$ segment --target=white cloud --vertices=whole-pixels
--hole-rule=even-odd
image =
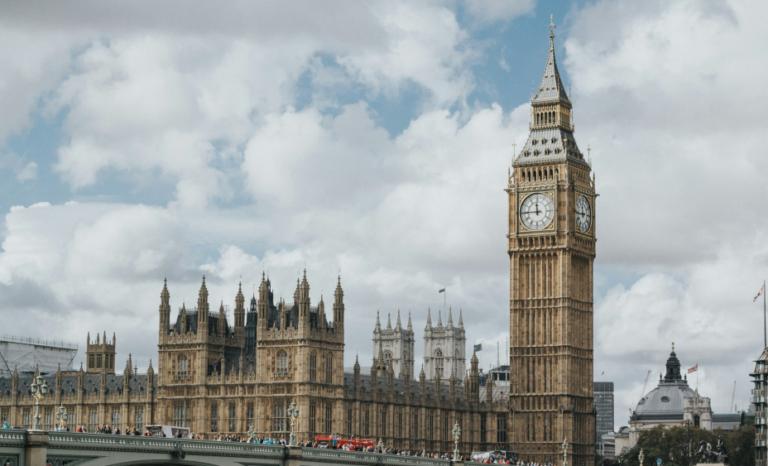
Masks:
[[[700,375],[701,391],[712,398],[715,411],[728,411],[734,378],[738,381],[736,400],[741,408],[747,407],[749,369],[762,347],[759,310],[748,305],[768,265],[764,243],[768,222],[759,212],[768,192],[760,174],[768,170],[768,162],[760,155],[763,144],[761,130],[768,122],[768,118],[747,102],[766,100],[756,83],[768,78],[768,65],[754,58],[761,52],[752,45],[765,42],[765,30],[757,19],[766,8],[762,2],[597,2],[574,14],[565,60],[571,78],[581,147],[591,144],[598,189],[598,280],[609,283],[622,280],[611,273],[640,277],[633,283],[612,287],[598,304],[596,326],[596,369],[617,382],[616,418],[619,425],[627,423],[627,412],[640,398],[645,370],[652,369],[651,388],[674,340],[684,365],[699,362],[707,370]]]
[[[510,21],[515,18],[532,12],[535,6],[536,0],[465,0],[464,3],[469,14],[478,22],[483,23]]]

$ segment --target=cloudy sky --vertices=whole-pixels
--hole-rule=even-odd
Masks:
[[[734,380],[738,408],[747,407],[751,364],[762,348],[761,308],[751,300],[768,272],[768,158],[765,142],[768,67],[762,47],[768,42],[767,3],[759,1],[615,1],[563,2],[486,0],[354,2],[230,2],[224,7],[184,1],[120,3],[94,0],[63,4],[55,1],[2,2],[0,21],[0,206],[3,218],[0,282],[1,333],[61,339],[84,346],[86,331],[116,332],[122,362],[130,351],[142,369],[156,356],[157,308],[163,277],[168,278],[173,308],[195,301],[201,275],[208,276],[212,305],[232,305],[239,279],[249,291],[265,269],[278,294],[290,299],[299,272],[306,266],[314,300],[332,294],[336,275],[342,273],[347,306],[346,362],[371,360],[370,333],[376,312],[412,312],[419,345],[427,307],[440,308],[439,288],[447,287],[449,305],[464,312],[469,345],[482,342],[481,365],[495,364],[497,342],[504,359],[508,318],[505,179],[515,145],[520,148],[527,134],[529,99],[544,67],[549,13],[557,19],[559,61],[574,103],[577,141],[591,152],[599,192],[595,319],[595,377],[616,382],[616,423],[626,425],[628,410],[639,398],[648,369],[653,386],[674,340],[684,367],[699,363],[698,385],[718,412],[729,411]]]

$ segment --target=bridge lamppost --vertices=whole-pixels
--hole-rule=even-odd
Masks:
[[[562,455],[563,459],[562,466],[567,466],[567,456],[568,446],[567,439],[564,438],[563,442],[561,446]]]
[[[639,465],[642,466],[643,466],[644,462],[645,454],[644,456],[644,451],[641,447],[641,449],[638,456]]]
[[[292,401],[289,407],[288,412],[290,423],[290,427],[289,446],[296,446],[296,442],[295,423],[300,413],[295,401]]]
[[[48,386],[46,380],[37,372],[30,386],[30,390],[35,402],[35,410],[33,428],[32,430],[36,431],[40,430],[40,402],[48,392]]]
[[[458,422],[453,425],[452,434],[454,442],[453,461],[455,462],[459,461],[459,442],[461,435],[461,428]]]
[[[56,416],[56,420],[58,425],[57,428],[58,431],[66,431],[67,429],[68,414],[66,408],[61,404],[57,409]]]
[[[249,437],[247,443],[253,443],[255,442],[256,434],[253,424],[250,424],[247,433]]]

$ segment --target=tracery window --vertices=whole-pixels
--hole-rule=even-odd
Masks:
[[[442,350],[438,349],[434,353],[434,359],[435,375],[442,378],[443,372],[444,362]]]
[[[288,427],[287,410],[286,406],[287,402],[285,399],[276,399],[273,401],[272,418],[272,429],[273,433],[283,433],[288,431]]]
[[[236,425],[236,406],[235,402],[229,402],[228,409],[228,432],[234,432],[237,430]]]
[[[180,400],[174,401],[173,410],[173,414],[172,419],[175,426],[183,427],[187,427],[187,411],[186,400]]]
[[[507,416],[504,414],[497,414],[497,443],[503,445],[507,444]]]
[[[182,354],[178,356],[177,371],[177,376],[180,378],[186,378],[189,374],[188,360],[186,355]]]
[[[144,406],[134,406],[134,427],[137,431],[142,432],[144,424],[143,422],[144,410]]]
[[[275,375],[278,377],[286,377],[288,374],[288,356],[285,350],[281,350],[277,353],[276,362]]]
[[[326,402],[325,409],[325,417],[324,421],[325,421],[324,431],[328,434],[332,434],[332,411],[333,407],[331,402]]]

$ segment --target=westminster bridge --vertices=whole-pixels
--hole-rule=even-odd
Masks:
[[[325,449],[290,447],[244,443],[132,436],[59,432],[33,432],[22,430],[1,430],[0,435],[0,466],[137,466],[141,465],[230,466],[327,466],[331,465],[402,466],[447,466],[471,464],[430,458]]]

